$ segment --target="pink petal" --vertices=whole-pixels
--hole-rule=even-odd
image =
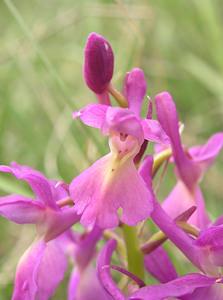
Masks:
[[[81,270],[85,269],[95,254],[96,246],[98,241],[101,239],[103,231],[95,225],[92,230],[88,233],[84,235],[84,237],[81,235],[78,240],[76,244],[75,254],[75,261],[78,266],[79,270]]]
[[[121,205],[123,209],[123,214],[121,220],[125,223],[129,225],[136,225],[140,221],[144,220],[149,217],[153,209],[153,198],[152,193],[146,186],[144,182],[141,177],[136,170],[132,161],[124,168],[123,167],[123,172],[117,180],[118,184],[114,192],[114,196],[119,197]],[[123,180],[121,186],[119,181]],[[128,175],[127,178],[125,171]]]
[[[214,222],[213,225],[215,226],[222,225],[223,223],[223,215],[219,216]]]
[[[117,132],[126,134],[134,137],[138,139],[140,144],[144,141],[143,133],[140,121],[135,115],[135,114],[128,109],[106,106],[108,105],[96,104],[91,104],[77,112],[73,112],[73,118],[80,118],[83,123],[89,126],[101,129],[103,134],[108,135],[112,132]]]
[[[172,144],[174,145],[174,151],[177,155],[184,156],[184,154],[181,143],[180,139],[179,130],[179,123],[178,116],[175,104],[171,96],[168,92],[163,92],[155,96],[155,101],[158,119],[163,129],[166,133],[170,139]]]
[[[144,134],[144,138],[147,140],[157,143],[165,145],[169,145],[170,144],[170,140],[168,136],[167,136],[165,132],[160,125],[158,121],[150,119],[143,119],[141,123],[143,128]]]
[[[139,116],[141,111],[142,104],[146,93],[147,87],[147,85],[144,73],[141,69],[137,68],[135,68],[126,74],[126,75],[124,83],[124,94],[128,101],[129,107],[129,109],[133,111],[135,114]]]
[[[56,202],[65,198],[69,197],[69,185],[66,183],[62,181],[51,180],[48,182],[50,182],[53,198]]]
[[[106,267],[111,264],[111,261],[112,255],[116,247],[116,242],[115,240],[111,240],[106,243],[106,244],[101,251],[98,257],[97,264],[97,271],[99,279],[101,283],[109,294],[111,295],[113,299],[118,300],[126,300],[125,296],[122,294],[121,290],[117,287],[115,282],[113,280],[110,272],[110,268]]]
[[[98,196],[103,180],[103,174],[105,171],[106,164],[107,164],[109,159],[109,155],[108,155],[95,162],[92,166],[81,173],[78,177],[74,178],[70,185],[70,194],[75,203],[75,209],[80,216],[87,208],[88,210],[89,205],[94,205],[94,200],[96,204],[98,200]],[[92,219],[88,219],[87,217],[85,221],[85,215],[82,215],[81,222],[88,224],[87,225],[95,223],[95,216],[92,216]],[[117,217],[115,214],[113,222],[118,223]]]
[[[200,188],[197,187],[193,194],[191,193],[182,181],[178,181],[176,185],[169,195],[162,204],[163,209],[173,218],[175,218],[192,206],[196,205],[197,209],[188,221],[189,223],[194,225],[201,229],[205,228],[210,225],[210,220],[205,209],[205,205],[202,194]]]
[[[38,224],[38,228],[39,232],[43,234],[44,232],[44,239],[45,241],[49,241],[55,238],[65,231],[80,220],[80,216],[78,215],[73,207],[71,208],[66,207],[66,208],[61,209],[56,211],[50,209],[46,210],[46,218],[44,223]]]
[[[38,269],[42,259],[46,245],[43,241],[41,241],[34,244],[28,249],[26,251],[21,258],[18,264],[16,274],[14,289],[13,293],[12,300],[36,300],[36,295],[38,291],[37,279],[38,273]]]
[[[153,156],[149,155],[147,155],[144,159],[140,166],[139,171],[140,176],[142,177],[149,190],[153,190],[152,183],[152,176],[153,160]]]
[[[14,290],[12,300],[37,300],[35,299],[47,300],[53,295],[58,285],[63,279],[67,264],[66,263],[66,259],[63,253],[55,241],[51,242],[47,244],[42,241],[38,241],[31,246],[24,254],[21,259],[17,267]]]
[[[202,288],[208,288],[215,283],[215,279],[204,275],[193,273],[195,274],[189,274],[178,278],[174,280],[167,283],[158,285],[150,286],[142,288],[131,296],[130,299],[131,300],[160,300],[168,299],[168,297],[176,297],[180,299],[179,297],[186,295],[191,295],[191,293],[197,289]],[[197,300],[201,298],[194,298],[189,296],[188,298],[182,298],[189,300]],[[212,300],[212,298],[206,298]]]
[[[85,232],[82,234],[72,231],[71,229],[67,231],[56,239],[59,240],[60,244],[63,248],[64,252],[68,254],[74,261],[75,265],[78,269],[80,273],[81,272],[88,266],[92,259],[95,255],[97,242],[101,239],[102,235],[102,230],[95,226],[91,231],[87,232]]]
[[[173,219],[169,217],[167,213],[164,210],[156,199],[154,194],[153,203],[154,208],[151,214],[152,219],[156,224],[168,237],[184,254],[186,256],[197,266],[200,267],[200,266],[196,252],[196,248],[193,244],[192,239],[182,230],[178,227]],[[152,171],[153,156],[147,156],[144,160],[140,168],[139,172],[146,184],[149,190],[152,190],[152,179],[151,175]]]
[[[37,295],[37,299],[46,300],[50,299],[59,285],[62,281],[64,277],[67,267],[67,260],[61,248],[56,240],[55,240],[48,243],[38,269],[37,283],[38,289]]]
[[[205,144],[201,146],[196,146],[189,149],[189,152],[193,159],[193,161],[197,162],[201,164],[204,170],[210,166],[214,161],[221,150],[223,146],[223,133],[217,133],[212,136],[209,139],[206,144]]]
[[[106,134],[110,134],[113,132],[126,134],[133,137],[137,139],[140,145],[143,143],[144,139],[142,127],[140,121],[133,112],[128,109],[121,108],[115,107],[109,107],[106,113],[106,118],[105,122],[103,126],[103,132]]]
[[[9,195],[11,196],[0,197],[0,215],[16,223],[21,224],[29,224],[27,223],[35,224],[40,222],[44,220],[45,214],[45,208],[41,203],[25,197],[24,196],[16,195]]]
[[[55,209],[56,208],[56,204],[53,198],[51,188],[50,182],[38,171],[32,169],[32,168],[25,166],[20,165],[14,162],[15,163],[12,163],[10,167],[1,165],[0,167],[0,171],[3,172],[10,173],[16,177],[17,179],[26,181],[29,184],[33,191],[36,195],[38,199],[38,200],[43,201],[46,205]]]
[[[78,299],[77,298],[77,294],[78,286],[80,282],[80,276],[81,276],[78,270],[79,269],[74,269],[71,274],[69,281],[68,288],[68,300],[80,300]]]
[[[166,133],[170,139],[174,158],[178,170],[178,174],[191,191],[193,189],[199,180],[201,173],[200,167],[197,165],[185,155],[181,142],[180,138],[179,129],[179,123],[178,116],[175,104],[170,94],[166,92],[158,94],[155,98],[156,107],[158,120]]]
[[[200,255],[201,262],[204,267],[204,270],[208,268],[208,269],[212,269],[218,273],[218,269],[215,267],[222,267],[223,265],[223,225],[218,225],[220,226],[212,226],[202,231],[199,236],[195,242],[196,245],[199,246],[201,254]]]
[[[201,189],[198,186],[197,189],[195,191],[195,203],[197,206],[197,215],[196,226],[202,230],[210,226],[211,222],[211,221],[208,215],[208,211],[206,210],[205,203]],[[195,219],[195,215],[193,215],[191,221],[191,223],[194,217]]]
[[[96,162],[89,168],[73,180],[70,186],[70,193],[75,202],[75,207],[78,214],[82,214],[81,220],[82,224],[87,225],[97,223],[100,228],[109,228],[117,226],[119,221],[117,213],[118,208],[122,208],[123,212],[121,219],[125,224],[134,225],[148,217],[153,207],[151,201],[151,197],[150,193],[141,177],[139,176],[135,167],[132,161],[127,161],[116,169],[111,168],[112,156],[109,154]]]
[[[106,115],[107,110],[109,106],[100,104],[90,104],[83,108],[79,111],[73,113],[73,119],[80,118],[83,123],[89,126],[96,128],[101,129],[105,121]]]
[[[216,283],[212,285],[212,286],[204,288],[198,288],[191,294],[182,299],[187,300],[202,300],[206,299],[215,300],[222,300],[223,298],[223,285],[220,283]]]
[[[144,260],[145,262],[145,266],[148,272],[162,283],[164,283],[173,280],[178,277],[178,276],[174,267],[170,259],[165,250],[161,247],[159,247],[151,253],[145,256]]]
[[[75,268],[73,272],[69,282],[68,293],[68,300],[90,300],[94,299],[101,300],[112,300],[111,296],[105,291],[103,287],[100,283],[97,277],[96,270],[93,269],[93,267],[89,266],[84,271],[80,272],[76,269]]]

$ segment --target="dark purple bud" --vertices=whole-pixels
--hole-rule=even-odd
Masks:
[[[112,49],[109,43],[105,40],[103,36],[93,32],[88,37],[87,42],[85,47],[84,58],[84,78],[88,86],[91,90],[97,94],[102,94],[106,89],[111,80],[113,75],[114,63],[114,57]]]

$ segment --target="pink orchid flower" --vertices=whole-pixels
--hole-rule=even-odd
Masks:
[[[206,144],[193,147],[188,150],[185,150],[181,142],[179,131],[179,120],[175,104],[170,94],[166,92],[164,92],[157,95],[155,98],[157,114],[158,119],[163,129],[170,138],[174,161],[176,167],[178,182],[163,204],[163,208],[168,212],[170,216],[175,217],[187,209],[191,206],[195,205],[197,206],[197,210],[190,220],[191,223],[202,229],[206,227],[210,224],[210,220],[206,212],[204,199],[199,184],[206,171],[211,165],[223,147],[223,132],[217,133],[210,137]]]
[[[34,300],[38,299],[45,300],[49,299],[54,293],[57,287],[62,280],[67,266],[66,258],[60,244],[56,238],[80,219],[73,208],[68,207],[60,208],[57,202],[68,195],[67,191],[64,187],[46,179],[41,173],[28,167],[12,163],[11,166],[0,166],[0,171],[14,175],[17,179],[26,181],[33,191],[36,199],[26,197],[21,195],[12,195],[0,197],[0,215],[18,224],[36,224],[37,236],[32,245],[28,248],[19,261],[16,272],[14,290],[12,300]]]
[[[141,119],[139,115],[146,88],[145,80],[141,70],[135,69],[128,74],[125,83],[125,91],[129,104],[129,108],[121,108],[98,104],[91,104],[73,114],[74,118],[79,117],[84,124],[100,129],[103,134],[109,136],[109,141],[110,153],[98,160],[90,167],[73,180],[70,186],[70,194],[75,204],[75,208],[78,214],[81,214],[81,222],[84,226],[95,224],[102,228],[111,228],[117,226],[119,222],[119,218],[117,211],[121,208],[122,212],[120,219],[123,223],[130,225],[135,225],[149,216],[153,208],[150,191],[146,187],[135,166],[134,159],[140,150],[144,140],[160,143],[169,144],[169,139],[156,120],[148,119]]]
[[[61,244],[63,246],[64,250],[69,256],[73,262],[74,266],[73,270],[71,274],[68,286],[68,300],[91,300],[93,296],[96,300],[112,300],[111,296],[107,293],[99,281],[96,272],[93,259],[94,260],[96,253],[96,247],[97,243],[102,237],[102,230],[95,226],[93,229],[88,232],[81,234],[74,233],[72,230],[70,230],[60,238]]]

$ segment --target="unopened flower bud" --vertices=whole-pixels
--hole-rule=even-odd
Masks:
[[[94,32],[89,35],[85,48],[84,59],[84,78],[88,86],[91,90],[97,94],[101,94],[106,91],[107,87],[110,82],[113,75],[114,63],[114,57],[112,49],[109,43],[105,39],[104,37]]]

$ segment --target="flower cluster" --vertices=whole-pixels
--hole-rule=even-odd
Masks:
[[[86,44],[84,56],[84,78],[88,86],[96,95],[98,102],[89,105],[73,113],[73,118],[99,130],[108,140],[109,152],[69,183],[48,179],[41,173],[29,167],[13,163],[9,166],[1,165],[0,170],[28,183],[34,193],[32,198],[14,194],[0,197],[0,216],[18,224],[36,224],[36,238],[21,258],[17,266],[12,300],[46,300],[51,298],[62,281],[68,269],[68,261],[72,262],[74,266],[67,289],[69,300],[154,300],[171,299],[194,300],[223,300],[223,215],[214,221],[209,216],[200,186],[201,180],[220,152],[223,146],[223,131],[212,135],[205,144],[189,148],[182,144],[181,137],[182,129],[174,100],[168,92],[162,92],[155,96],[154,101],[148,100],[144,104],[147,88],[144,72],[136,67],[126,74],[123,85],[123,93],[117,91],[111,82],[114,69],[114,57],[112,47],[105,38],[95,33],[90,33]],[[165,200],[159,202],[152,183],[161,167],[167,168],[168,163],[174,165],[176,184]],[[168,238],[172,243],[172,251],[176,248],[183,253],[195,271],[184,275],[178,273],[163,245]],[[151,142],[154,146],[154,153],[149,153],[147,147]],[[157,227],[157,232],[150,228],[149,218]],[[142,105],[147,106],[147,114],[142,118]],[[147,284],[150,277],[157,280],[157,284]],[[153,109],[158,117],[153,120]],[[116,101],[117,105],[110,105]]]

